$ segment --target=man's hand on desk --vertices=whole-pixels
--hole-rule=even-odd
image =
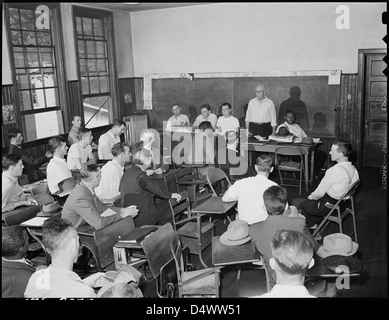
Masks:
[[[138,215],[139,210],[136,205],[131,205],[129,206],[121,209],[120,215],[124,218],[128,216],[130,216],[134,217]]]

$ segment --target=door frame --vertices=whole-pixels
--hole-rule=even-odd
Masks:
[[[376,48],[372,49],[358,49],[358,78],[357,89],[357,110],[360,110],[360,125],[359,123],[360,133],[359,131],[360,137],[359,145],[356,149],[358,162],[357,166],[361,168],[363,165],[363,156],[364,134],[365,108],[364,102],[365,94],[365,66],[366,56],[370,54],[386,54],[387,50],[384,48]]]

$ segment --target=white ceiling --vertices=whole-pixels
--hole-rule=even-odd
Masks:
[[[209,4],[212,2],[205,3],[203,2],[195,3],[178,3],[173,2],[169,3],[155,2],[147,3],[129,4],[117,2],[109,3],[102,3],[98,2],[94,3],[90,2],[84,3],[76,3],[82,5],[99,8],[111,10],[115,10],[131,12],[140,11],[150,10],[163,9],[179,7],[200,5]]]

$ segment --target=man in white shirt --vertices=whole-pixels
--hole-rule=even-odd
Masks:
[[[118,119],[114,121],[114,122],[111,129],[104,134],[100,136],[98,143],[98,156],[100,160],[109,160],[113,159],[113,156],[111,152],[113,145],[120,142],[120,135],[124,133],[126,129],[126,125],[124,121]]]
[[[238,131],[239,129],[239,121],[236,117],[232,116],[232,107],[230,103],[226,102],[224,102],[221,106],[223,116],[219,117],[216,124],[217,130],[217,132],[223,134],[228,130],[234,130]]]
[[[72,178],[72,174],[64,158],[67,153],[68,147],[65,139],[61,136],[57,136],[50,139],[48,143],[49,149],[53,154],[53,157],[49,163],[47,167],[47,180],[49,189],[52,195],[60,191],[58,183],[68,178]]]
[[[350,142],[343,140],[338,140],[333,143],[330,153],[331,157],[331,160],[337,162],[337,164],[327,170],[317,189],[309,195],[307,199],[296,199],[291,203],[299,209],[301,209],[303,214],[306,218],[307,226],[314,230],[325,215],[329,212],[329,208],[325,206],[326,203],[335,204],[348,189],[351,185],[359,179],[359,175],[357,170],[348,159],[353,149]]]
[[[168,120],[166,126],[166,130],[169,131],[173,131],[175,130],[174,126],[190,126],[189,119],[187,115],[181,114],[181,107],[177,104],[173,104],[171,107],[173,114]]]
[[[296,117],[293,111],[287,111],[284,117],[285,121],[285,122],[278,126],[276,132],[277,133],[278,133],[280,128],[282,127],[286,127],[290,133],[291,133],[296,137],[294,141],[294,142],[299,143],[301,143],[303,137],[307,137],[307,135],[301,127],[296,123],[295,124]]]
[[[236,181],[225,193],[222,198],[224,202],[238,201],[238,219],[245,221],[250,225],[267,219],[268,215],[263,199],[263,194],[270,186],[277,185],[276,183],[268,179],[269,174],[273,171],[273,162],[271,156],[267,155],[261,155],[256,159],[255,168],[258,174],[254,177],[249,177]]]
[[[201,114],[198,116],[193,124],[194,127],[198,126],[204,121],[209,121],[211,124],[213,129],[215,128],[217,120],[217,116],[215,114],[211,113],[211,106],[208,104],[203,104],[200,108]]]
[[[160,143],[159,134],[155,129],[147,128],[142,131],[140,135],[140,139],[142,142],[142,149],[148,152],[152,160],[151,166],[148,170],[150,175],[155,173],[156,174],[161,174],[169,170],[170,166],[169,167],[169,162],[167,158],[161,155]]]
[[[131,160],[130,148],[125,142],[121,142],[116,144],[112,147],[111,151],[113,155],[113,159],[105,164],[101,169],[101,177],[100,184],[95,188],[95,192],[97,196],[101,199],[106,195],[115,193],[119,194],[119,188],[120,182],[124,172],[124,165]]]
[[[277,124],[276,119],[276,112],[275,107],[273,101],[266,97],[267,90],[263,84],[258,84],[256,88],[256,98],[254,98],[249,101],[248,108],[245,120],[246,124],[246,127],[253,136],[258,135],[266,138],[270,135],[275,133],[276,128]]]
[[[276,276],[276,284],[269,293],[264,294],[258,297],[268,297],[281,298],[292,297],[294,298],[313,297],[304,285],[305,275],[308,268],[312,267],[314,263],[313,254],[313,248],[306,235],[298,231],[286,230],[277,230],[274,235],[271,243],[272,257],[269,261],[270,267],[275,270]]]
[[[80,140],[72,145],[71,146],[68,152],[67,159],[67,164],[69,169],[72,170],[76,169],[80,170],[82,166],[90,164],[97,163],[92,151],[91,144],[93,137],[91,130],[86,128],[81,128],[79,131]]]

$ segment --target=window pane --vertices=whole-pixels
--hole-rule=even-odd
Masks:
[[[88,62],[88,72],[91,73],[96,73],[97,71],[96,60],[94,59],[89,59]]]
[[[18,94],[19,102],[21,110],[21,111],[30,110],[32,109],[30,95],[29,91],[19,91]]]
[[[95,35],[99,36],[103,36],[103,26],[102,19],[93,19],[94,29],[94,35],[97,36]]]
[[[36,45],[36,33],[31,31],[23,31],[22,34],[23,40],[23,44],[26,45]]]
[[[50,33],[46,32],[37,32],[38,45],[46,46],[50,46],[51,44]]]
[[[44,67],[53,66],[53,64],[52,53],[41,52],[41,66]]]
[[[76,22],[77,34],[80,35],[82,34],[82,21],[80,17],[76,17]]]
[[[85,122],[86,124],[90,119],[90,121],[86,127],[88,128],[92,128],[109,124],[109,118],[108,113],[111,109],[111,100],[109,96],[99,96],[101,97],[88,98],[84,99],[84,103],[83,104],[84,108],[84,112]],[[103,104],[103,107],[97,113],[92,119],[92,117],[96,112]]]
[[[37,67],[39,66],[38,49],[36,48],[27,48],[27,55],[28,67]]]
[[[27,30],[35,30],[35,27],[34,14],[32,10],[27,10],[21,9],[20,12],[21,17],[21,21],[22,29]]]
[[[16,52],[15,54],[14,52],[15,67],[17,68],[21,67],[21,68],[25,67],[24,55],[25,54],[21,53]]]
[[[47,73],[53,70],[51,69],[48,70],[42,70],[44,73],[44,78],[43,76],[44,83],[44,87],[52,87],[57,86],[56,79],[54,73]]]
[[[17,81],[18,89],[29,89],[29,79],[27,75],[18,75],[17,77],[16,75]]]
[[[109,86],[109,78],[107,77],[100,77],[100,89],[102,93],[105,93],[110,91]]]
[[[38,109],[45,108],[46,106],[45,101],[44,90],[42,89],[38,90],[34,90],[32,91],[33,109]],[[41,83],[40,85],[42,85]]]
[[[9,8],[9,12],[10,24],[11,29],[20,29],[20,21],[18,11],[18,9],[14,8]]]
[[[62,117],[61,111],[50,111],[29,115],[25,115],[24,117],[26,125],[26,129],[27,137],[24,137],[26,141],[29,141],[42,138],[54,136],[61,134],[63,134]]]
[[[78,40],[78,47],[79,57],[81,58],[85,58],[85,41],[81,40]]]
[[[81,81],[82,87],[82,92],[83,96],[85,94],[89,94],[89,87],[88,78],[86,77],[82,77]]]
[[[99,92],[99,86],[98,77],[90,77],[90,90],[92,94],[100,93]]]
[[[96,41],[97,51],[97,56],[101,58],[105,58],[106,57],[105,46],[105,42],[101,41]]]
[[[80,61],[80,70],[81,74],[83,74],[87,73],[86,62],[86,61],[87,60],[83,59],[78,60]]]
[[[17,31],[11,31],[12,44],[15,45],[21,45],[22,43],[21,36],[21,32]]]
[[[83,21],[83,34],[86,35],[90,35],[94,34],[92,32],[92,19],[88,18],[84,18],[82,19]]]
[[[87,57],[90,58],[96,58],[96,45],[95,41],[86,41],[87,47]]]
[[[18,74],[27,74],[27,70],[25,69],[15,69],[17,75]]]
[[[102,73],[107,72],[106,61],[105,59],[98,59],[97,62],[97,69],[99,73]]]
[[[59,105],[57,97],[57,89],[51,88],[53,89],[45,89],[46,99],[47,107],[54,107]]]

